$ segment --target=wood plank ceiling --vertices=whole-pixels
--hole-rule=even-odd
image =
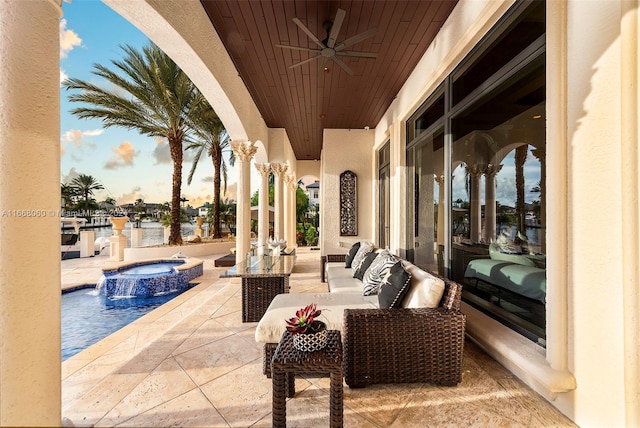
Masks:
[[[231,0],[200,0],[264,119],[269,128],[285,128],[297,159],[302,160],[319,159],[322,146],[322,132],[324,128],[359,129],[377,124],[456,4],[458,0],[413,0],[409,1],[357,0],[326,1],[288,0],[263,1]],[[324,70],[321,57],[293,68],[289,66],[318,55],[314,52],[279,48],[277,44],[313,49],[320,48],[292,19],[298,18],[321,42],[328,34],[323,24],[333,21],[339,8],[346,12],[335,46],[350,38],[373,28],[378,29],[374,35],[344,49],[348,51],[377,53],[377,58],[338,56],[354,74],[350,75],[333,61],[327,61]]]

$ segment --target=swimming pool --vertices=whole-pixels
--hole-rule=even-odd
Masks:
[[[62,309],[61,313],[62,325],[62,362],[67,359],[160,306],[182,293],[181,292],[145,298],[111,299],[102,296],[92,287],[69,292],[62,295]]]

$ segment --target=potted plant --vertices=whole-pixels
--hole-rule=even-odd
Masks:
[[[311,304],[297,311],[295,316],[286,321],[286,328],[291,334],[293,338],[294,347],[301,351],[316,351],[322,349],[326,346],[328,337],[326,323],[315,319],[321,315],[321,310],[317,309],[316,304]]]

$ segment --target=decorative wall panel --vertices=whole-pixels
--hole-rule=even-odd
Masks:
[[[357,229],[357,178],[356,174],[348,170],[340,174],[340,236],[355,236],[358,234]]]

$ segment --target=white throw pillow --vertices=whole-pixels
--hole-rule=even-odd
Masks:
[[[412,275],[409,290],[403,300],[402,307],[407,308],[434,308],[438,306],[444,292],[445,285],[443,280],[437,277],[432,275],[409,262],[403,261],[404,268]]]

